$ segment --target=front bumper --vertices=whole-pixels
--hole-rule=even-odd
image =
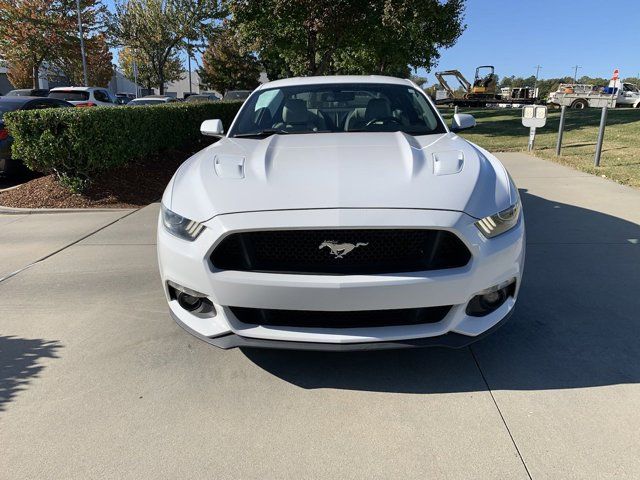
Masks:
[[[168,301],[172,316],[184,328],[209,343],[225,348],[236,346],[336,350],[355,350],[375,348],[397,348],[435,345],[459,347],[473,342],[505,321],[514,308],[524,261],[524,223],[522,219],[516,228],[491,240],[484,238],[474,225],[474,218],[459,212],[420,210],[358,209],[327,209],[277,212],[264,212],[221,215],[207,222],[203,233],[193,242],[187,242],[170,235],[159,223],[158,234],[158,256],[161,276],[166,289],[166,282],[170,281],[207,295],[217,310],[217,316],[204,318],[182,309],[175,300]],[[465,267],[447,270],[376,275],[302,275],[215,270],[209,260],[211,251],[226,234],[238,231],[285,228],[376,228],[435,228],[453,231],[463,240],[472,253],[472,259]],[[372,310],[427,307],[439,305],[454,305],[441,322],[428,324],[361,328],[320,328],[269,327],[242,323],[230,311],[229,306],[297,310],[338,311]],[[478,292],[515,277],[517,293],[493,312],[483,317],[472,317],[465,314],[466,303]]]

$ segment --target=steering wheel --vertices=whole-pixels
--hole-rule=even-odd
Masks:
[[[396,118],[392,116],[387,116],[383,117],[375,118],[366,123],[365,126],[368,127],[374,124],[378,123],[385,124],[391,122],[392,122],[398,125],[402,125],[402,123]]]

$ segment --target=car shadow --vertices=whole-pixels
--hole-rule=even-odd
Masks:
[[[58,358],[57,351],[62,347],[59,342],[40,339],[29,339],[0,335],[0,413],[6,409],[6,404],[12,401],[20,391],[25,389],[32,379],[37,378],[44,367],[38,361],[43,358]]]
[[[467,392],[486,390],[485,378],[492,389],[533,390],[579,388],[640,382],[640,225],[595,211],[547,200],[521,190],[527,228],[527,257],[522,287],[514,315],[502,328],[469,348],[452,350],[438,348],[409,350],[339,353],[245,349],[245,356],[260,367],[288,382],[307,389],[330,388],[383,392],[424,393]]]

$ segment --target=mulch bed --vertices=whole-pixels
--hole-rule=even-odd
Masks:
[[[0,206],[15,208],[134,208],[144,206],[160,199],[167,184],[180,164],[198,149],[191,151],[168,151],[143,161],[129,164],[97,175],[86,191],[81,194],[74,194],[59,184],[53,174],[32,179],[13,189],[0,192]]]

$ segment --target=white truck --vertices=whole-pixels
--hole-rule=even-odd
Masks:
[[[581,109],[589,107],[601,108],[607,106],[611,108],[618,107],[627,107],[640,108],[640,89],[634,84],[621,82],[616,71],[608,86],[599,88],[592,85],[580,84],[560,84],[558,90],[549,94],[547,105],[566,106],[570,108]]]

